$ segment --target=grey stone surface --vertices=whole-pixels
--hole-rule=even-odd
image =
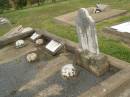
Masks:
[[[67,64],[72,62],[71,56],[60,56],[54,59],[48,60],[46,58],[47,54],[46,56],[44,53],[42,53],[44,57],[41,58],[40,61],[33,63],[34,64],[27,63],[24,57],[22,57],[19,59],[14,60],[8,63],[2,64],[0,64],[0,72],[1,70],[0,77],[0,97],[77,97],[82,93],[86,92],[87,91],[92,87],[106,79],[115,73],[117,73],[115,71],[111,70],[111,71],[106,73],[105,75],[101,77],[97,77],[87,71],[83,68],[79,66],[77,66],[78,70],[80,71],[79,76],[75,79],[69,80],[65,80],[61,77],[60,68],[64,65],[62,64]],[[54,89],[59,90],[60,87],[62,87],[62,91],[59,92],[58,95],[56,95],[54,94],[58,92]],[[53,87],[52,86],[56,85],[61,86],[56,88],[54,87]],[[50,87],[53,89],[48,89]],[[45,96],[45,95],[49,95],[50,96]]]
[[[98,45],[97,36],[95,25],[95,21],[93,19],[89,14],[87,10],[85,8],[81,8],[78,12],[78,14],[76,20],[76,28],[80,44],[80,45],[84,52],[84,50],[87,50],[92,53],[99,54],[99,49]]]

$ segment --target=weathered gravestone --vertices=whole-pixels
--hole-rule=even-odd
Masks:
[[[91,52],[97,54],[99,54],[99,50],[98,46],[97,35],[94,21],[91,16],[90,16],[88,12],[85,8],[81,8],[78,13],[78,15],[76,21],[76,27],[79,40],[81,48],[84,50],[86,50],[86,49]]]
[[[84,67],[88,70],[89,70],[98,76],[102,75],[103,74],[108,70],[108,65],[109,67],[106,56],[102,55],[99,51],[97,36],[95,25],[95,21],[93,19],[89,14],[87,10],[85,8],[81,8],[78,12],[78,14],[76,18],[76,28],[79,40],[80,48],[82,48],[78,51],[81,53],[77,54],[77,59],[76,59],[78,64],[82,65]]]

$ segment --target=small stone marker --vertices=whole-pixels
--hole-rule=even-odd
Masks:
[[[79,40],[81,48],[85,51],[86,50],[87,50],[92,53],[99,54],[99,49],[98,45],[97,36],[95,25],[95,23],[91,16],[90,16],[88,12],[85,8],[81,8],[78,12],[78,14],[76,20],[76,27]]]
[[[58,52],[62,47],[63,45],[60,43],[56,41],[52,40],[45,46],[45,48],[54,54]]]

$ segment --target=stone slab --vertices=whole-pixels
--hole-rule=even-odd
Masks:
[[[118,16],[122,15],[128,12],[125,10],[111,9],[100,13],[94,14],[89,14],[92,16],[96,23],[100,22],[104,20],[112,18]],[[77,13],[77,11],[73,11],[75,12],[71,12],[60,16],[54,18],[54,21],[57,23],[66,25],[70,25],[75,26],[75,17]]]

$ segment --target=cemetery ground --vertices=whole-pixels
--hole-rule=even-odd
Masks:
[[[53,17],[55,17],[69,12],[74,11],[82,7],[86,7],[95,6],[95,4],[98,2],[95,0],[70,0],[68,1],[60,2],[53,4],[43,5],[43,6],[26,9],[20,10],[15,11],[2,14],[0,14],[0,16],[7,17],[13,24],[13,26],[19,25],[28,26],[41,29],[46,29],[46,30],[64,38],[70,39],[71,40],[75,42],[77,42],[77,38],[75,28],[71,26],[65,26],[57,24],[53,22]],[[102,32],[102,28],[110,25],[119,23],[130,19],[129,15],[130,7],[129,5],[130,1],[128,0],[121,0],[123,1],[117,0],[102,0],[102,3],[108,4],[112,6],[112,8],[129,10],[128,11],[128,14],[114,18],[115,19],[106,20],[102,22],[97,24],[97,27],[99,35],[99,40],[100,48],[102,52],[113,56],[126,61],[129,62],[130,62],[129,55],[130,57],[130,50],[128,46],[120,41],[115,39],[116,38],[108,38],[108,36],[103,36]],[[10,28],[8,27],[4,27],[0,29],[0,35],[2,35],[7,32]]]
[[[0,15],[0,17],[5,17],[11,21],[13,27],[19,25],[23,25],[24,27],[29,26],[35,29],[36,33],[41,34],[41,39],[42,37],[44,43],[40,46],[36,46],[36,45],[32,38],[29,38],[31,34],[33,37],[33,30],[28,34],[26,34],[28,38],[25,39],[26,44],[22,49],[14,48],[14,43],[11,44],[1,49],[0,54],[0,69],[0,77],[1,75],[0,83],[1,81],[0,88],[0,93],[1,97],[97,97],[129,97],[129,93],[130,81],[129,77],[130,73],[130,65],[126,62],[130,62],[129,55],[130,57],[130,46],[118,40],[116,36],[109,36],[103,33],[102,30],[104,27],[108,26],[129,20],[130,20],[129,13],[130,5],[129,7],[130,0],[102,0],[102,3],[111,5],[112,8],[128,10],[128,14],[124,15],[108,20],[101,22],[96,24],[97,28],[99,44],[101,52],[108,54],[108,62],[109,66],[108,65],[109,70],[103,75],[99,77],[95,76],[92,72],[88,72],[89,70],[81,65],[78,64],[76,68],[80,71],[75,79],[65,80],[63,75],[61,73],[61,69],[63,65],[68,64],[76,64],[73,62],[77,61],[74,56],[78,56],[79,59],[77,47],[78,47],[78,41],[76,32],[75,27],[69,26],[65,26],[58,24],[54,23],[53,18],[60,15],[76,10],[82,7],[86,7],[95,6],[97,0],[66,0],[66,1],[53,4],[49,4],[38,7],[36,7],[20,10],[5,13]],[[44,49],[50,40],[54,40],[60,43],[60,42],[64,44],[60,54],[53,56],[48,52]],[[28,58],[29,52],[33,53],[38,55],[38,59],[33,63],[29,63]],[[0,36],[6,33],[11,28],[8,26],[6,27],[0,28]],[[11,41],[8,37],[1,45],[5,42],[10,41],[10,42],[18,36],[14,35]],[[52,33],[54,34],[49,34],[48,32]],[[110,55],[115,56],[113,57],[109,56]],[[119,58],[120,59],[113,58],[115,57]],[[5,56],[5,52],[7,53]]]

